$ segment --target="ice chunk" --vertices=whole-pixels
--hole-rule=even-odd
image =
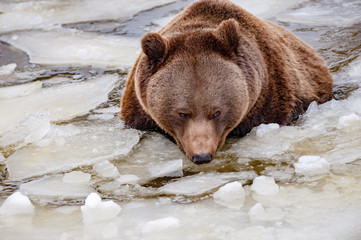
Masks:
[[[269,124],[262,124],[257,127],[256,134],[259,137],[263,137],[263,135],[270,133],[272,133],[279,129],[280,128],[279,124],[273,123]]]
[[[40,81],[35,81],[37,82],[33,82],[24,84],[16,85],[8,87],[4,87],[0,88],[0,100],[26,96],[37,92],[41,90],[42,84]]]
[[[167,177],[179,177],[183,176],[183,172],[182,170],[183,164],[183,160],[181,159],[177,159],[179,160],[174,160],[156,163],[151,165],[149,169],[149,170],[151,174],[150,178]]]
[[[66,173],[63,177],[63,181],[67,183],[87,183],[91,179],[91,175],[87,173],[85,173],[81,171],[72,171],[74,172]]]
[[[94,67],[121,67],[128,68],[132,66],[136,59],[138,51],[140,47],[139,39],[107,35],[99,35],[95,33],[83,32],[79,32],[72,30],[66,30],[41,31],[21,32],[17,34],[17,39],[13,40],[10,35],[6,35],[0,36],[0,40],[4,41],[24,51],[29,55],[31,63],[53,65],[77,65],[86,66],[91,65]]]
[[[137,131],[133,129],[123,129],[118,119],[115,123],[111,122],[87,125],[87,124],[76,126],[69,124],[68,125],[54,126],[57,131],[50,131],[49,135],[45,136],[40,145],[33,144],[25,147],[16,152],[7,159],[7,166],[10,179],[17,180],[58,171],[67,171],[82,165],[90,165],[100,161],[111,160],[117,157],[127,155],[139,140],[139,135]]]
[[[126,175],[121,175],[115,180],[120,184],[136,184],[140,178],[138,176],[130,174],[124,174]]]
[[[47,28],[54,25],[90,21],[113,19],[120,19],[125,20],[142,11],[173,2],[176,0],[136,0],[130,1],[108,0],[103,0],[101,6],[97,0],[75,1],[67,2],[66,4],[61,0],[54,0],[50,1],[27,1],[0,3],[0,8],[2,13],[0,16],[0,22],[4,23],[0,27],[0,32],[38,28]],[[92,11],[92,15],[88,13]]]
[[[30,143],[35,142],[39,140],[45,136],[51,127],[49,119],[49,112],[45,110],[33,113],[28,116],[23,120],[9,127],[6,131],[2,133],[0,131],[0,147],[4,148],[6,151],[9,146],[12,150],[17,149]]]
[[[113,114],[118,113],[122,110],[118,107],[108,107],[110,108],[105,108],[95,109],[94,112],[97,113],[111,113]]]
[[[337,0],[324,0],[320,1],[310,2],[304,5],[300,8],[297,8],[292,11],[287,12],[277,17],[277,20],[287,22],[292,22],[307,25],[346,26],[350,26],[360,21],[359,13],[361,10],[361,5],[359,4],[359,0],[352,0],[344,2]]]
[[[231,181],[240,180],[247,181],[245,180],[254,177],[254,172],[241,172],[239,173],[202,173],[194,175],[181,178],[176,181],[167,184],[159,188],[160,193],[169,194],[183,195],[188,196],[197,196],[202,195],[210,191]]]
[[[271,177],[264,176],[260,176],[255,178],[252,185],[251,186],[251,191],[257,194],[262,195],[275,195],[279,193],[279,187],[275,182],[275,180]]]
[[[330,169],[330,163],[325,159],[321,157],[317,156],[301,156],[303,157],[299,158],[298,163],[294,164],[295,168],[295,172],[300,175],[311,176],[326,174],[328,174]]]
[[[102,201],[99,195],[98,194],[93,192],[86,198],[84,206],[81,206],[81,210],[84,224],[89,224],[94,223],[111,220],[117,217],[121,210],[121,207],[113,201],[112,200],[108,201]]]
[[[180,222],[177,218],[173,217],[167,217],[163,218],[150,221],[145,224],[142,229],[142,233],[145,235],[152,234],[169,230],[176,229],[180,226]]]
[[[289,1],[277,0],[258,0],[257,2],[253,1],[245,0],[232,0],[232,1],[253,14],[259,17],[264,18],[271,18],[284,11],[298,5],[299,4],[306,1],[307,0],[293,0]]]
[[[119,176],[119,172],[118,170],[113,164],[106,160],[106,161],[99,162],[95,164],[93,168],[96,173],[103,177],[111,178],[115,178]]]
[[[37,197],[50,198],[58,198],[62,199],[66,198],[75,199],[81,197],[85,197],[89,194],[94,191],[87,182],[83,183],[65,182],[63,180],[64,175],[56,175],[52,176],[46,176],[39,179],[28,182],[20,185],[20,191],[25,194]]]
[[[13,63],[6,65],[0,67],[0,76],[9,75],[14,72],[14,71],[17,66],[17,64]],[[0,99],[1,97],[1,92],[0,94]]]
[[[251,220],[266,221],[275,221],[283,219],[284,215],[283,211],[279,208],[271,208],[265,209],[261,203],[256,203],[249,211],[249,213],[248,213],[251,219]]]
[[[0,215],[14,215],[29,214],[33,214],[35,209],[28,197],[19,192],[16,192],[11,195],[5,200],[0,208]]]
[[[50,121],[62,121],[69,120],[77,116],[88,113],[89,111],[108,99],[108,94],[114,87],[118,79],[118,75],[114,74],[110,75],[104,75],[82,82],[66,84],[49,88],[44,88],[40,91],[26,96],[0,100],[0,109],[8,114],[3,114],[0,119],[0,133],[13,124],[23,119],[29,114],[43,110],[48,110],[50,114],[49,117]]]
[[[354,113],[352,113],[345,116],[340,117],[337,124],[337,128],[341,129],[346,132],[350,132],[354,131],[361,130],[361,117]]]
[[[245,196],[245,192],[243,188],[241,183],[237,181],[234,182],[230,183],[229,183],[223,186],[217,191],[213,194],[213,197],[216,203],[233,209],[239,209],[244,206]]]

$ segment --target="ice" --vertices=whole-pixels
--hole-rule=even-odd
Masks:
[[[273,123],[269,124],[262,124],[257,127],[256,134],[259,137],[263,137],[263,135],[268,134],[272,134],[280,128],[281,127],[277,124]]]
[[[259,176],[254,179],[252,184],[251,187],[251,191],[259,195],[275,195],[279,193],[279,187],[275,182],[275,180],[271,177],[263,176]]]
[[[229,182],[237,180],[241,180],[245,181],[247,179],[254,177],[254,172],[242,172],[240,173],[202,173],[194,175],[181,178],[176,181],[168,183],[165,185],[159,188],[160,193],[167,194],[179,195],[192,196],[199,196],[207,193],[218,187],[223,185]]]
[[[215,202],[223,206],[225,206],[232,209],[239,209],[243,207],[246,195],[241,183],[237,181],[231,183],[229,183],[223,186],[217,191],[213,194],[213,199],[214,197]]]
[[[119,176],[119,172],[117,168],[111,163],[107,160],[104,161],[96,163],[93,167],[93,170],[99,175],[106,178],[115,178]]]
[[[325,159],[318,156],[303,156],[299,158],[298,162],[294,164],[296,174],[307,176],[312,176],[319,175],[328,174],[330,169],[330,163]]]
[[[346,132],[359,131],[361,130],[361,117],[354,113],[352,113],[345,116],[341,116],[338,121],[337,124],[337,128],[338,128]]]
[[[123,129],[120,122],[110,123],[104,122],[100,124],[82,125],[77,126],[69,124],[68,125],[54,126],[44,138],[37,144],[27,146],[17,151],[7,159],[7,166],[10,179],[14,180],[18,180],[53,172],[62,171],[67,171],[82,165],[88,165],[126,155],[130,152],[134,145],[138,143],[139,139],[139,135],[137,131],[133,129]]]
[[[20,191],[25,194],[33,197],[45,199],[54,198],[65,199],[63,198],[70,199],[76,199],[80,198],[85,197],[89,194],[94,191],[90,186],[88,182],[79,183],[81,182],[67,182],[63,181],[64,175],[55,175],[53,176],[46,176],[39,179],[24,183],[20,185]]]
[[[338,26],[350,26],[361,21],[360,15],[361,7],[359,0],[352,0],[343,2],[339,0],[322,0],[320,1],[310,2],[301,7],[289,12],[283,14],[277,17],[277,20],[287,22],[291,22],[298,23],[306,25],[315,25]]]
[[[0,152],[0,164],[4,164],[5,163],[5,159],[4,155]]]
[[[104,75],[85,81],[77,83],[70,83],[48,88],[43,88],[39,91],[26,96],[0,100],[0,106],[1,112],[7,114],[2,114],[0,121],[0,133],[17,122],[22,120],[31,113],[38,112],[42,110],[49,110],[49,121],[62,121],[69,120],[73,118],[87,113],[103,102],[108,101],[108,94],[114,87],[119,77],[115,74],[110,75]]]
[[[40,91],[42,86],[42,84],[40,81],[37,81],[33,82],[24,84],[16,85],[8,87],[4,87],[0,88],[0,101],[3,99],[8,99],[13,98],[26,96]]]
[[[138,39],[107,35],[100,35],[96,33],[84,32],[74,30],[58,29],[53,30],[43,31],[42,30],[27,32],[21,32],[17,33],[17,39],[13,40],[11,34],[0,36],[0,40],[4,41],[24,51],[29,55],[31,63],[53,65],[69,65],[86,66],[90,65],[94,67],[125,68],[130,68],[133,64],[137,56],[137,52],[141,46]]]
[[[69,2],[65,4],[60,0],[55,0],[51,1],[39,1],[4,3],[0,3],[0,8],[2,13],[0,16],[0,22],[5,23],[0,26],[0,32],[7,32],[16,30],[20,30],[36,28],[48,28],[55,25],[61,24],[112,19],[120,19],[125,20],[131,17],[141,11],[169,3],[174,2],[174,0],[136,0],[130,1],[120,0],[104,0],[100,6],[97,0],[89,0]]]
[[[91,175],[87,173],[85,173],[81,171],[72,171],[74,172],[66,173],[63,177],[63,181],[67,183],[87,183],[91,179]]]
[[[151,178],[166,177],[179,177],[183,176],[183,161],[184,160],[180,159],[179,160],[175,160],[160,162],[161,163],[152,164],[149,168],[150,176]]]
[[[143,235],[148,236],[150,235],[148,234],[152,234],[169,230],[175,229],[179,227],[180,225],[180,220],[174,217],[166,217],[164,218],[158,219],[147,222],[142,228],[142,231]]]
[[[261,203],[256,203],[249,211],[248,213],[252,221],[277,221],[282,220],[284,216],[284,212],[282,212],[282,210],[278,208],[273,208],[265,209]]]
[[[36,142],[44,137],[50,129],[51,127],[49,119],[49,112],[45,110],[43,111],[35,112],[26,117],[25,119],[19,122],[14,124],[8,128],[5,132],[0,133],[0,147],[6,151],[17,149],[22,147],[30,143]]]
[[[140,178],[138,176],[130,174],[124,174],[126,175],[121,175],[115,180],[120,184],[136,184]]]
[[[102,233],[102,237],[106,239],[110,239],[109,238],[113,239],[117,238],[118,234],[118,228],[116,224],[114,223],[109,223],[109,225],[108,223],[104,229],[103,229]]]
[[[102,201],[99,195],[98,194],[93,192],[86,198],[84,206],[81,206],[82,217],[84,225],[85,224],[89,224],[111,220],[117,217],[121,210],[121,207],[113,201],[112,200],[106,201]]]
[[[2,216],[5,217],[11,215],[12,215],[33,214],[35,209],[35,208],[31,202],[28,197],[19,192],[15,192],[6,199],[3,203],[0,208],[0,215],[4,215]]]
[[[0,67],[0,76],[9,75],[13,73],[17,66],[17,64],[13,63],[5,65],[4,65]],[[0,93],[0,99],[1,97],[1,91]]]
[[[253,14],[259,17],[264,18],[270,18],[275,16],[276,15],[301,3],[306,2],[306,0],[293,0],[289,1],[277,0],[260,0],[256,1],[242,0],[232,0],[232,1]]]

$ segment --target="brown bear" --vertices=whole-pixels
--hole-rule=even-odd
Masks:
[[[228,0],[202,0],[192,4],[158,32],[146,34],[141,41],[143,51],[136,62],[129,76],[121,103],[121,118],[127,126],[141,130],[163,131],[171,136],[189,159],[196,164],[209,163],[219,148],[223,145],[227,136],[244,136],[254,127],[264,123],[288,124],[304,112],[312,101],[322,103],[331,99],[333,83],[332,76],[322,60],[313,49],[287,30],[269,21],[258,18]]]

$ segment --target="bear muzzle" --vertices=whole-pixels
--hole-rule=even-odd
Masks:
[[[213,155],[211,154],[207,154],[201,153],[203,154],[198,154],[192,155],[192,162],[198,165],[208,163],[212,161],[213,157]]]

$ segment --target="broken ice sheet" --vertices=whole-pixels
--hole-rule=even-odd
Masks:
[[[19,32],[15,35],[11,34],[0,36],[0,40],[4,41],[24,51],[29,55],[31,63],[51,65],[75,65],[86,66],[90,65],[94,67],[120,67],[127,68],[131,67],[137,57],[137,53],[140,47],[139,39],[107,35],[100,35],[96,33],[83,32],[75,30],[63,29],[45,31],[41,30],[26,32]]]
[[[29,196],[32,196],[38,199],[58,198],[59,199],[76,199],[88,196],[92,192],[94,191],[88,182],[76,183],[68,182],[63,181],[64,175],[55,175],[51,176],[46,176],[39,179],[24,183],[20,185],[20,192]]]
[[[49,121],[62,121],[69,120],[73,118],[87,113],[92,109],[96,108],[100,104],[108,100],[108,94],[114,87],[118,79],[118,75],[116,73],[111,75],[105,75],[77,83],[70,83],[48,88],[42,88],[41,90],[25,96],[19,96],[7,99],[0,99],[0,110],[1,114],[0,123],[0,133],[7,129],[8,127],[21,120],[31,113],[43,110],[49,110]]]
[[[248,180],[253,179],[257,175],[253,172],[234,172],[232,173],[202,173],[189,176],[178,179],[176,181],[168,183],[158,189],[160,193],[165,194],[175,195],[194,196],[200,196],[205,194],[229,182],[234,181],[239,181],[244,184]]]
[[[65,3],[61,0],[53,0],[51,1],[31,1],[27,2],[21,1],[0,3],[0,11],[1,9],[0,20],[1,24],[0,28],[0,32],[7,32],[16,30],[20,30],[36,28],[46,28],[58,24],[75,23],[80,22],[113,19],[120,19],[125,20],[142,11],[173,2],[176,0],[135,0],[131,1],[119,0],[103,0],[100,5],[98,0],[68,1]]]
[[[10,180],[17,180],[59,171],[67,171],[83,165],[90,165],[100,161],[111,160],[128,154],[131,150],[139,141],[139,136],[138,131],[131,129],[123,129],[119,119],[111,122],[93,123],[84,123],[77,125],[71,125],[73,124],[54,126],[42,140],[35,144],[29,145],[17,151],[7,159],[7,166]]]
[[[297,8],[281,15],[276,17],[278,21],[289,22],[297,23],[307,25],[313,25],[338,26],[350,26],[361,21],[360,15],[361,9],[360,1],[358,0],[341,1],[337,0],[322,0],[320,1],[315,1],[309,2],[300,8]]]

